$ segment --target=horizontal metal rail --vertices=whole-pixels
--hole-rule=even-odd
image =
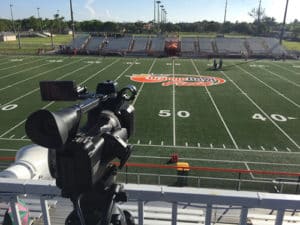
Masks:
[[[300,195],[276,194],[257,192],[234,191],[217,189],[191,188],[185,188],[162,186],[147,185],[125,184],[124,187],[129,197],[129,200],[137,202],[138,210],[138,219],[139,225],[144,225],[144,203],[156,201],[171,203],[172,207],[170,216],[171,220],[170,224],[177,225],[177,211],[179,204],[187,204],[185,205],[200,204],[206,206],[205,223],[208,225],[212,223],[211,218],[213,208],[218,205],[227,206],[233,206],[240,209],[239,225],[246,225],[249,208],[260,208],[264,209],[277,210],[277,214],[275,220],[275,224],[280,225],[283,223],[284,213],[288,210],[300,210]],[[47,200],[60,195],[60,191],[56,186],[54,180],[50,181],[36,180],[20,180],[0,178],[0,201],[5,202],[10,202],[15,220],[20,225],[19,213],[16,204],[18,196],[26,194],[36,196],[40,198],[44,222],[44,224],[51,225],[47,204]]]

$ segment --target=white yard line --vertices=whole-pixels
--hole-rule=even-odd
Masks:
[[[173,111],[173,145],[176,146],[176,107],[175,103],[176,105],[175,96],[175,83],[173,83],[172,88],[172,93],[173,99],[172,97]],[[174,81],[175,79],[175,61],[176,60],[172,59],[172,75]]]
[[[191,161],[208,162],[227,163],[244,164],[244,163],[251,164],[264,165],[283,166],[291,166],[300,167],[300,165],[298,164],[292,164],[280,163],[262,162],[241,161],[235,160],[228,160],[216,159],[198,158],[192,158],[180,157],[181,160],[187,161]],[[166,156],[168,157],[149,155],[137,155],[133,154],[131,157],[135,158],[139,158],[164,159],[169,159],[170,157]]]
[[[229,136],[236,149],[238,149],[239,148],[233,136],[224,119],[213,98],[210,92],[206,86],[205,87],[206,91],[209,96],[211,101],[214,106],[215,110],[217,111],[218,115],[224,126],[227,132],[227,133]],[[198,75],[201,75],[196,65],[195,64],[193,59],[191,59],[191,61]]]
[[[49,63],[44,63],[46,64],[42,64],[34,67],[30,67],[30,68],[18,71],[4,76],[0,76],[0,79],[2,79],[13,76],[13,75],[24,72],[29,71],[33,69],[35,69],[43,66],[46,65],[51,64]],[[25,63],[18,65],[19,66],[25,65],[33,63],[44,60],[45,59],[39,59],[37,60]]]
[[[291,70],[288,69],[282,66],[278,65],[279,64],[272,62],[274,63],[267,63],[270,64],[274,65],[286,71],[299,75],[299,72],[298,72]]]
[[[132,104],[134,106],[142,90],[144,86],[144,84],[143,82],[139,89],[135,98]],[[152,63],[147,73],[149,74],[151,71],[157,59],[158,58],[155,58]]]
[[[89,78],[79,84],[80,85],[84,84],[84,83],[98,75],[100,73],[108,68],[120,60],[119,58],[118,60],[116,60],[110,64],[103,68],[97,72],[90,76],[89,77]],[[10,132],[23,124],[26,120],[27,119],[23,120],[17,124],[13,127],[8,130],[0,135],[0,139],[1,138]],[[43,109],[45,109],[52,105],[52,104],[56,102],[54,101],[51,102],[42,108]],[[78,61],[84,60],[82,59]]]
[[[277,77],[295,86],[300,87],[300,84],[299,84],[284,77],[276,73],[265,68],[261,68],[261,69],[266,71],[271,74],[272,74]]]
[[[261,113],[265,115],[264,116],[270,120],[270,121],[285,137],[289,139],[289,141],[295,145],[299,150],[300,148],[300,147],[297,142],[290,137],[273,119],[255,102],[252,98],[247,95],[244,95]],[[227,79],[231,81],[238,90],[243,93],[244,92],[233,80],[228,77],[224,71],[221,71],[221,72]]]
[[[270,150],[263,151],[259,149],[254,149],[252,150],[240,148],[239,149],[231,148],[225,148],[213,147],[215,148],[207,147],[191,146],[185,147],[187,146],[181,146],[165,145],[162,147],[166,148],[175,149],[181,148],[182,149],[192,149],[207,150],[226,151],[231,151],[250,152],[267,153],[278,154],[296,154],[296,155],[300,154],[300,152],[293,152],[281,151],[277,152],[273,151],[268,151]],[[147,147],[151,147],[156,148],[161,147],[163,146],[152,144],[153,145],[145,144],[138,144],[140,145],[133,144],[134,146]]]
[[[13,103],[31,94],[39,90],[41,88],[37,88],[32,90],[31,91],[24,94],[25,95],[19,96],[19,97],[12,100],[1,105],[2,107],[9,104]],[[74,73],[86,68],[87,67],[91,65],[92,64],[87,64],[89,65],[86,65],[75,70],[65,74],[65,75],[62,76],[54,80],[60,80]]]
[[[84,59],[79,59],[81,60],[74,61],[52,69],[39,73],[26,79],[16,82],[7,86],[3,88],[0,88],[0,91],[2,91],[15,86],[21,83],[23,83],[27,81],[41,76],[48,73],[56,70],[71,65],[75,63],[77,63],[83,60]]]
[[[252,77],[257,80],[264,85],[270,89],[274,92],[281,97],[282,97],[289,102],[295,106],[299,108],[300,108],[300,105],[295,102],[289,98],[285,96],[285,95],[269,85],[263,81],[261,80],[251,73],[247,71],[241,67],[237,65],[235,66]]]
[[[248,171],[251,171],[250,167],[248,166],[247,162],[244,162],[244,164]],[[252,172],[250,172],[249,175],[250,175],[252,179],[256,179],[255,178]]]
[[[11,68],[15,68],[17,66],[15,65],[12,66],[4,68],[1,68],[0,71],[6,70]]]

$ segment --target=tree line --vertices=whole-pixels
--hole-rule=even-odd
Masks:
[[[166,23],[153,26],[152,21],[146,22],[139,21],[130,23],[104,22],[97,20],[80,21],[75,22],[75,28],[77,32],[116,32],[121,33],[144,34],[148,34],[161,31],[162,32],[181,32],[204,33],[236,33],[244,35],[260,35],[269,36],[281,30],[281,24],[271,17],[264,16],[260,19],[254,19],[254,22],[250,23],[244,22],[238,22],[233,23],[231,22],[221,23],[213,21],[209,21],[205,20],[191,23]],[[71,21],[66,21],[64,17],[60,17],[58,14],[55,14],[53,19],[42,19],[31,16],[31,17],[19,20],[15,20],[13,25],[12,20],[4,19],[0,19],[0,32],[11,31],[15,30],[18,31],[27,31],[31,30],[38,31],[48,31],[54,33],[62,33],[71,28]],[[300,34],[300,21],[297,20],[287,25],[285,30],[290,32],[290,37],[297,38]]]

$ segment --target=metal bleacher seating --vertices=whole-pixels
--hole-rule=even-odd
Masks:
[[[214,53],[212,45],[212,40],[209,38],[199,38],[199,44],[200,52],[203,53],[212,53],[210,54]]]
[[[99,52],[99,49],[104,39],[104,37],[91,37],[90,41],[88,43],[85,48],[87,52],[88,53],[92,53]]]
[[[281,56],[282,54],[286,55],[287,54],[286,50],[281,46],[283,45],[280,45],[279,40],[275,38],[262,38],[263,41],[265,45],[268,50],[268,52],[269,52],[274,56]]]
[[[252,55],[261,55],[268,54],[268,50],[266,48],[263,44],[263,39],[258,37],[253,37],[255,38],[247,38],[246,40],[248,44],[251,56]]]
[[[148,37],[134,37],[133,40],[133,45],[131,51],[130,55],[131,54],[136,55],[146,55],[147,53],[147,46],[149,39]]]
[[[164,52],[165,38],[159,37],[155,38],[152,38],[151,41],[151,46],[150,51],[153,53],[160,53]]]
[[[193,56],[195,55],[197,51],[195,46],[195,42],[198,41],[196,38],[189,37],[185,37],[181,39],[181,52],[182,56]]]
[[[128,51],[130,43],[130,42],[132,39],[132,37],[123,37],[119,38],[110,38],[106,39],[108,40],[107,44],[103,46],[102,51],[104,53],[110,53],[114,54],[114,53],[118,54],[122,54]]]
[[[72,49],[81,49],[85,47],[85,45],[89,39],[89,36],[78,36],[80,37],[76,37],[72,42],[71,45],[70,45]]]
[[[247,51],[245,45],[245,40],[241,38],[215,38],[219,54],[240,54],[241,52],[245,52]]]

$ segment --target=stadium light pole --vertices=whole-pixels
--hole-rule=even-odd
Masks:
[[[285,11],[284,16],[283,22],[280,35],[280,44],[282,44],[282,40],[284,35],[285,29],[286,20],[287,12],[288,8],[289,0],[287,0],[286,3]]]
[[[160,6],[161,10],[161,14],[160,17],[161,15],[161,20],[160,20],[162,24],[163,22],[163,13],[164,5],[162,5]]]
[[[260,24],[261,16],[261,0],[259,0],[258,14],[258,24]]]
[[[223,24],[225,24],[226,20],[227,13],[227,9],[228,1],[226,0],[225,3],[225,9],[224,16],[224,20]]]
[[[13,6],[11,3],[10,5],[11,19],[12,20],[13,32],[16,33],[15,24],[14,23],[13,12],[12,8]]]
[[[61,32],[61,24],[59,19],[60,13],[59,15],[60,11],[61,10],[57,10],[57,13],[58,17],[57,18],[58,22],[57,20],[58,24],[58,30],[60,34]]]
[[[157,5],[157,22],[159,25],[160,21],[160,5],[161,1],[156,1]]]
[[[73,0],[70,0],[70,10],[71,16],[72,30],[72,38],[74,42],[75,36],[75,27],[73,14],[72,1]]]
[[[40,10],[39,12],[40,8],[38,6],[37,8],[37,12],[38,18],[40,21],[40,30],[42,33],[42,19],[40,17]]]
[[[156,0],[154,0],[154,17],[153,24],[157,23],[156,22]]]

